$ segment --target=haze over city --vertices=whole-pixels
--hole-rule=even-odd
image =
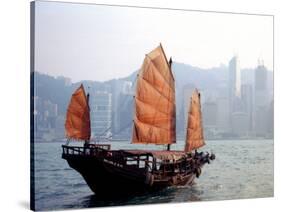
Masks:
[[[178,11],[158,9],[149,9],[117,7],[94,5],[54,3],[39,1],[36,9],[35,38],[35,70],[55,76],[66,76],[71,78],[73,82],[88,80],[103,81],[127,76],[140,67],[145,54],[155,47],[161,42],[168,57],[172,56],[173,60],[203,68],[209,68],[227,64],[234,55],[239,55],[239,68],[255,68],[258,64],[258,60],[262,60],[268,70],[273,70],[273,16],[265,16],[185,11]]]

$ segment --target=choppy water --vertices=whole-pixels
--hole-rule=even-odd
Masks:
[[[168,188],[163,191],[146,195],[111,201],[106,201],[97,199],[79,174],[68,166],[67,162],[61,158],[61,143],[41,143],[35,145],[35,199],[36,201],[35,206],[37,210],[65,209],[70,208],[80,208],[110,206],[140,204],[196,201],[219,200],[246,198],[251,198],[272,197],[274,192],[273,144],[273,140],[231,140],[225,141],[221,140],[219,141],[208,141],[206,146],[202,149],[206,151],[212,150],[216,155],[216,160],[209,165],[204,166],[202,174],[199,179],[196,179],[196,184],[192,186],[174,187]],[[147,146],[137,145],[130,145],[129,142],[112,142],[112,148],[147,148]],[[183,141],[179,144],[173,145],[172,149],[183,149]],[[149,146],[149,148],[163,148],[158,146]]]

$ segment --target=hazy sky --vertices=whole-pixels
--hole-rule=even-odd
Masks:
[[[75,82],[81,80],[96,80],[100,81],[127,76],[141,66],[144,56],[161,42],[168,57],[172,56],[174,61],[180,62],[203,68],[207,68],[227,64],[233,55],[239,55],[240,68],[249,68],[256,67],[258,59],[262,58],[269,69],[273,70],[273,16],[244,15],[203,12],[180,11],[103,6],[87,4],[77,4],[36,1],[35,28],[35,70],[41,72],[56,76],[63,75],[71,78]]]

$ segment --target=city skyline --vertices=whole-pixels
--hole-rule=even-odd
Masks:
[[[38,2],[36,13],[35,33],[37,38],[35,42],[35,70],[56,76],[63,75],[71,78],[75,82],[85,79],[103,81],[114,78],[123,77],[140,68],[144,55],[161,42],[164,47],[168,57],[172,56],[175,61],[180,61],[184,63],[203,68],[217,67],[228,62],[235,54],[239,55],[241,68],[255,68],[258,60],[262,59],[269,70],[273,70],[273,16],[209,13],[189,11],[177,11],[158,9],[152,10],[136,8],[117,7],[94,5],[66,4],[57,2]]]
[[[184,135],[187,124],[187,113],[189,106],[190,97],[194,89],[198,88],[202,97],[201,101],[202,105],[203,123],[205,130],[206,139],[229,139],[235,137],[241,138],[271,137],[273,132],[273,101],[272,74],[266,67],[261,64],[254,69],[244,71],[252,73],[244,75],[239,66],[237,57],[233,57],[229,62],[228,66],[209,72],[209,75],[200,69],[194,72],[194,68],[186,65],[175,63],[175,67],[176,95],[177,134],[180,138]],[[132,77],[104,82],[83,81],[86,92],[90,92],[90,102],[92,122],[92,133],[93,137],[104,135],[115,138],[124,138],[129,139],[131,132],[131,128],[133,109],[134,85]],[[48,97],[36,99],[46,108],[50,108],[44,111],[41,105],[40,120],[48,122],[40,126],[56,126],[55,121],[55,116],[59,116],[58,122],[60,126],[58,132],[61,136],[63,125],[61,121],[67,105],[69,97],[66,94],[64,102],[57,105],[58,99],[51,102]],[[63,83],[69,95],[74,91],[79,84],[73,83],[67,78],[61,77],[51,77],[58,82]],[[50,90],[38,79],[39,97],[45,96],[44,91]],[[49,80],[50,76],[46,76]]]

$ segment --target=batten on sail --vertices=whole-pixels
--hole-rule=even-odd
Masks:
[[[197,89],[193,92],[190,102],[189,110],[188,115],[188,124],[186,137],[185,150],[187,152],[197,149],[205,145],[203,133],[202,118],[201,110],[200,95]]]
[[[91,136],[90,115],[90,111],[88,103],[88,99],[85,93],[85,92],[84,88],[82,83],[81,86],[73,93],[67,110],[66,119],[65,123],[66,137],[70,139],[89,141]]]
[[[138,75],[135,98],[135,110],[132,143],[159,144],[171,144],[176,142],[176,121],[175,98],[175,86],[172,71],[162,47],[160,43],[158,47],[145,56],[144,62]]]

